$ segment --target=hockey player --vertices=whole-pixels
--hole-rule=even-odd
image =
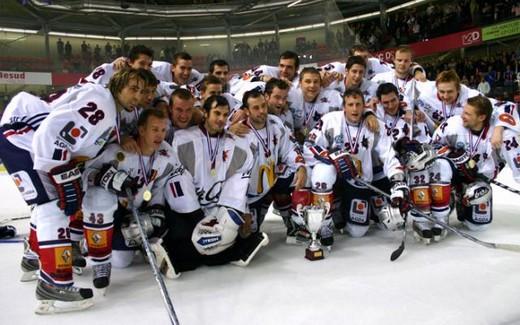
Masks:
[[[290,218],[291,198],[293,190],[300,191],[306,183],[307,174],[302,155],[294,142],[290,139],[290,135],[280,119],[273,115],[267,113],[267,104],[263,94],[255,90],[247,92],[244,96],[244,109],[248,117],[243,123],[251,129],[245,139],[249,143],[254,156],[254,160],[247,195],[247,200],[253,224],[252,231],[258,232],[272,200],[274,204],[274,208],[278,210],[287,228],[288,240],[292,240],[303,225],[295,225]],[[277,166],[282,166],[279,171]]]
[[[143,89],[140,97],[141,99],[138,105],[130,111],[124,110],[120,112],[120,123],[119,127],[120,137],[120,145],[125,151],[133,153],[138,153],[140,149],[134,137],[137,133],[137,123],[140,113],[145,109],[151,108],[152,103],[154,99],[158,84],[158,81],[153,74],[145,74],[143,82]]]
[[[285,51],[280,55],[278,67],[276,67],[265,65],[261,65],[245,72],[239,77],[232,80],[231,81],[232,86],[230,90],[231,94],[236,94],[244,85],[245,82],[250,82],[261,81],[266,82],[273,78],[281,79],[287,82],[291,87],[296,89],[300,80],[298,75],[299,63],[299,58],[297,53],[290,51]]]
[[[199,126],[176,132],[173,143],[174,157],[173,161],[177,163],[164,195],[172,212],[170,230],[165,238],[164,246],[169,253],[170,259],[176,273],[194,269],[200,265],[218,265],[235,261],[242,265],[247,265],[259,249],[269,241],[264,233],[253,234],[245,239],[237,238],[238,229],[244,222],[242,216],[246,207],[246,196],[252,164],[252,153],[244,141],[234,140],[231,135],[225,133],[224,129],[229,111],[227,100],[220,96],[211,96],[204,102],[205,122]]]
[[[391,83],[384,83],[379,85],[376,95],[380,106],[376,111],[376,115],[384,127],[381,131],[383,136],[390,137],[393,145],[403,138],[409,139],[411,137],[420,143],[430,143],[431,139],[426,125],[421,122],[414,121],[413,126],[414,129],[413,136],[410,130],[411,126],[402,117],[404,113],[401,107],[399,99],[399,93],[395,85]],[[375,220],[388,229],[393,230],[397,229],[402,219],[400,215],[394,215],[395,210],[389,209],[386,198],[380,195],[376,195],[371,198],[371,205],[373,209]],[[373,185],[386,192],[390,191],[391,183],[384,173],[382,162],[374,158],[373,165]]]
[[[469,97],[461,115],[452,116],[440,125],[433,135],[433,142],[445,146],[449,149],[447,157],[451,160],[455,168],[453,182],[457,195],[456,205],[458,219],[471,230],[484,230],[492,220],[492,208],[491,187],[488,182],[495,177],[495,164],[492,155],[492,147],[490,141],[493,127],[490,123],[493,108],[489,100],[482,96]],[[449,196],[449,192],[446,188],[442,195]]]
[[[283,122],[286,127],[293,133],[294,131],[294,120],[291,111],[288,106],[288,96],[290,88],[288,84],[284,81],[276,78],[272,78],[265,84],[265,88],[264,95],[267,103],[268,109],[268,113],[278,116]]]
[[[229,77],[230,67],[228,63],[224,60],[220,59],[216,59],[211,62],[208,69],[209,75],[212,75],[220,79],[222,83],[224,86],[224,92],[229,92],[230,88],[229,81]]]
[[[117,72],[109,82],[108,89],[100,85],[88,84],[75,88],[71,88],[64,94],[50,103],[51,111],[35,131],[32,146],[32,153],[34,157],[34,167],[40,180],[35,180],[44,186],[38,187],[38,192],[43,198],[36,206],[33,211],[36,221],[39,259],[41,267],[36,292],[38,302],[37,313],[47,313],[83,309],[92,305],[92,290],[74,287],[72,276],[70,236],[67,216],[75,214],[81,208],[82,196],[81,163],[93,158],[102,150],[114,130],[118,135],[118,112],[124,109],[130,109],[139,103],[143,85],[143,74],[151,73],[145,70],[126,69]]]
[[[431,139],[428,127],[424,122],[418,122],[416,119],[413,124],[414,129],[413,134],[410,131],[410,123],[408,123],[401,117],[405,114],[399,100],[399,93],[397,87],[391,83],[382,83],[377,87],[376,97],[379,103],[375,114],[384,125],[386,135],[390,137],[394,143],[398,140],[404,137],[411,137],[421,143],[429,143]]]
[[[349,57],[345,66],[345,74],[343,79],[339,81],[333,83],[326,88],[329,89],[333,89],[337,90],[340,94],[344,93],[346,89],[359,88],[362,92],[364,96],[365,103],[370,107],[370,101],[375,95],[377,87],[377,84],[371,81],[364,78],[366,67],[365,61],[362,57],[358,56]]]
[[[298,142],[302,143],[312,129],[324,114],[333,111],[341,110],[342,100],[341,96],[337,91],[331,90],[322,90],[321,85],[321,78],[319,72],[314,68],[306,67],[300,73],[300,86],[301,90],[296,93],[296,96],[292,96],[290,99],[294,108],[293,115],[295,122],[295,136]]]
[[[420,94],[416,102],[419,109],[425,113],[428,126],[431,133],[444,121],[453,116],[462,114],[463,108],[468,98],[476,96],[481,93],[460,83],[460,79],[455,71],[451,70],[440,72],[434,82],[419,83],[417,84]]]
[[[354,56],[358,56],[362,57],[365,63],[365,70],[363,75],[366,80],[372,79],[376,74],[386,72],[392,71],[393,69],[391,65],[371,56],[368,50],[365,46],[361,45],[354,45],[349,52],[349,57]],[[341,80],[342,76],[346,74],[346,64],[339,62],[332,62],[320,67],[319,70],[322,71],[325,78],[334,77],[331,79],[337,79]]]
[[[229,116],[229,120],[232,120],[235,113],[240,110],[242,106],[242,102],[234,97],[228,93],[224,93],[224,85],[220,79],[212,75],[209,75],[204,78],[200,84],[200,95],[198,103],[196,101],[195,107],[201,107],[207,98],[213,95],[220,95],[226,98],[231,109]]]
[[[165,140],[168,144],[172,144],[174,138],[174,134],[177,130],[184,129],[188,128],[189,126],[197,124],[194,117],[194,110],[195,98],[191,92],[183,88],[179,88],[174,91],[171,95],[169,101],[169,108],[170,126],[167,133]]]
[[[372,175],[373,156],[383,162],[384,175],[391,181],[392,204],[401,208],[402,212],[406,212],[407,206],[408,188],[404,180],[404,174],[391,146],[391,137],[370,131],[366,126],[363,117],[363,95],[359,89],[354,89],[345,91],[343,111],[328,113],[321,118],[309,135],[304,147],[304,157],[308,165],[313,166],[311,178],[313,201],[317,202],[321,201],[332,207],[333,189],[338,175],[344,181],[339,184],[344,188],[336,191],[336,195],[340,195],[342,204],[341,211],[344,219],[336,223],[336,227],[340,229],[344,228],[352,237],[363,237],[368,230],[370,217],[369,202],[371,191],[355,181],[358,176],[367,182],[372,182]],[[329,213],[324,220],[320,231],[321,241],[326,247],[333,244],[332,219]]]
[[[136,222],[126,207],[129,199],[134,200],[134,205],[142,208],[140,219],[145,231],[150,238],[156,239],[161,238],[167,228],[164,213],[164,197],[163,192],[167,178],[173,167],[170,162],[172,151],[170,145],[163,141],[167,130],[168,117],[161,111],[148,108],[140,114],[138,122],[138,133],[135,137],[140,150],[136,153],[126,153],[118,143],[110,144],[102,154],[88,164],[83,176],[87,180],[89,185],[83,200],[84,225],[89,256],[93,269],[93,285],[100,290],[106,288],[109,284],[112,265],[117,268],[128,267],[132,262],[134,251],[139,249],[142,242]],[[126,192],[127,188],[135,194],[134,198],[127,198]],[[153,243],[154,251],[161,247],[158,243]]]
[[[180,86],[186,85],[196,87],[203,78],[202,74],[193,68],[192,56],[185,52],[179,52],[174,55],[173,59],[173,63],[171,63],[160,61],[153,61],[152,66],[152,71],[159,81],[172,82]]]
[[[152,68],[153,54],[154,54],[153,50],[143,45],[137,45],[131,48],[127,58],[122,58],[110,63],[103,64],[94,69],[92,73],[86,77],[81,79],[80,83],[90,82],[103,85],[107,85],[110,79],[115,72],[125,67],[128,67],[136,69],[145,69],[149,70]]]
[[[395,70],[377,74],[371,80],[379,84],[389,82],[394,84],[398,88],[400,96],[400,101],[406,103],[405,110],[411,110],[415,99],[418,95],[416,84],[417,83],[411,70],[412,62],[412,52],[410,48],[406,46],[400,46],[395,50],[394,64]]]

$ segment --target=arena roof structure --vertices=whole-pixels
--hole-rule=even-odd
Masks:
[[[172,37],[252,32],[297,27],[303,25],[321,24],[369,12],[376,11],[410,1],[380,0],[253,0],[210,1],[206,0],[193,1],[141,0],[108,1],[95,0],[7,0],[0,2],[0,19],[2,27],[19,28],[46,31],[74,33],[84,33],[120,37],[153,36],[174,36]],[[411,2],[424,2],[421,0],[416,0]]]

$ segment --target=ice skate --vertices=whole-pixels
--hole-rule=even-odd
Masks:
[[[46,283],[42,280],[38,280],[36,291],[36,296],[38,303],[34,313],[39,314],[49,314],[66,312],[86,309],[87,308],[93,305],[93,293],[91,289],[85,288],[80,288],[73,286],[58,286]]]

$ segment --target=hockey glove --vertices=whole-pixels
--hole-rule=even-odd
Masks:
[[[395,177],[395,179],[391,179],[392,186],[390,192],[391,206],[399,208],[402,214],[407,213],[411,208],[408,202],[409,198],[409,188],[403,178],[399,179],[401,177]]]
[[[470,157],[466,150],[463,149],[451,150],[447,155],[447,158],[454,164],[459,174],[466,180],[472,182],[476,179],[478,170],[476,162]]]
[[[58,203],[59,208],[64,211],[65,215],[69,216],[74,214],[81,209],[82,198],[81,173],[75,164],[69,163],[65,165],[55,167],[49,171],[49,176],[57,191]]]
[[[342,152],[334,153],[330,155],[331,160],[332,160],[337,172],[345,181],[349,181],[358,177],[358,171],[355,165],[354,160],[348,153]]]
[[[134,196],[138,190],[138,177],[134,178],[130,176],[124,171],[119,171],[113,166],[109,164],[105,164],[98,173],[94,182],[95,185],[100,186],[107,190],[116,194],[119,196],[126,197],[126,189],[129,188]]]
[[[145,208],[145,213],[149,215],[151,223],[153,227],[153,232],[148,236],[151,238],[162,238],[166,234],[167,230],[166,219],[164,209],[164,207],[158,204]]]

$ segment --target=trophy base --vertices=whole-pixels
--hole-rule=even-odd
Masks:
[[[311,261],[319,260],[324,259],[324,254],[322,249],[312,250],[308,248],[307,248],[305,252],[305,258]]]

